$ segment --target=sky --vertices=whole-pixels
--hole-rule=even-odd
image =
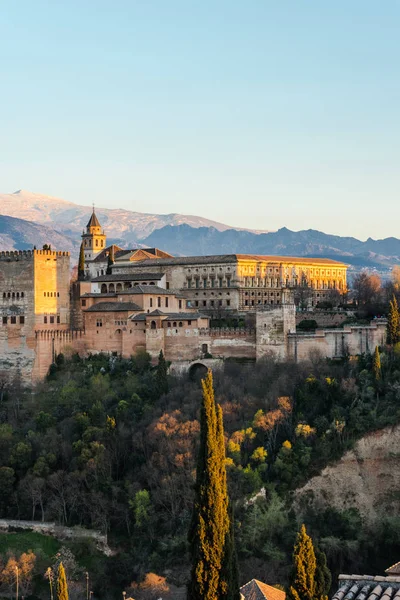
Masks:
[[[0,193],[26,189],[83,204],[148,212],[196,214],[234,226],[273,231],[284,226],[294,230],[311,229],[361,238],[399,237],[400,207],[400,0],[278,0],[48,0],[0,1]]]

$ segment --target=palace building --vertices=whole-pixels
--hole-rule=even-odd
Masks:
[[[155,362],[161,350],[174,371],[200,364],[214,365],[226,359],[257,360],[268,355],[281,359],[306,360],[310,352],[318,351],[332,358],[372,351],[385,340],[385,323],[377,321],[368,326],[321,331],[306,335],[296,335],[294,295],[307,290],[307,301],[312,305],[346,291],[346,265],[334,260],[234,254],[218,256],[175,257],[157,248],[123,249],[115,245],[106,246],[106,236],[94,211],[81,238],[84,263],[77,281],[70,282],[70,255],[66,252],[54,252],[49,249],[0,253],[0,373],[19,373],[25,381],[43,379],[58,353],[86,355],[90,353],[103,352],[128,357],[141,350],[148,352]],[[221,309],[226,313],[248,316],[246,328],[210,328],[210,318]]]

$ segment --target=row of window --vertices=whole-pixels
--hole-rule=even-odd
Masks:
[[[47,293],[45,290],[44,295],[44,297],[59,297],[60,295],[60,293],[58,292],[51,292],[47,291]]]
[[[198,273],[200,269],[198,268],[193,269],[196,273]],[[208,268],[204,267],[203,270],[203,272],[207,272],[208,270]],[[212,267],[211,266],[211,271],[214,272],[216,268]],[[222,272],[223,270],[223,268],[221,267],[219,267],[219,271]],[[192,269],[190,268],[189,267],[188,272],[191,273]],[[229,266],[227,269],[228,273],[231,269]]]
[[[44,324],[46,324],[49,322],[50,324],[54,324],[56,322],[58,325],[60,322],[60,316],[58,315],[49,315],[51,316],[44,315]]]
[[[198,300],[194,301],[195,306],[198,307],[202,305],[204,307],[210,306],[212,308],[216,306],[221,307],[223,306],[223,301],[222,299],[216,300],[213,299],[208,302],[207,300],[203,300],[201,305]],[[226,307],[230,307],[230,299],[226,299]]]
[[[3,315],[2,320],[3,325],[7,325],[8,323],[13,324],[17,324],[17,316],[12,316],[10,317],[4,316]],[[25,316],[22,315],[18,317],[20,325],[25,323]],[[10,319],[9,321],[7,320]]]
[[[103,248],[104,246],[104,242],[105,241],[96,239],[95,242],[95,246],[98,247],[100,247],[99,246]],[[84,247],[91,247],[91,243],[90,241],[85,239],[84,242]]]
[[[210,278],[209,280],[206,278],[202,279],[196,278],[193,281],[190,277],[187,281],[187,285],[188,289],[196,288],[197,289],[201,287],[205,288],[226,287],[231,287],[231,279],[229,278],[226,279],[226,284],[225,286],[223,278]]]
[[[24,298],[24,292],[3,292],[3,299],[10,298],[15,299]]]

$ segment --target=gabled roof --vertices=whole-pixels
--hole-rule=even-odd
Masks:
[[[100,252],[100,253],[96,255],[92,262],[106,262],[108,261],[108,257],[112,247],[114,251],[114,257],[122,250],[118,245],[112,244],[112,245],[107,247]]]
[[[263,583],[255,579],[254,579],[249,582],[240,588],[240,591],[243,596],[245,600],[285,600],[286,596],[285,592],[281,591],[274,587]]]
[[[93,208],[93,211],[89,221],[87,225],[87,228],[94,227],[101,227],[94,210]]]
[[[137,248],[135,249],[127,250],[119,254],[118,258],[117,256],[118,261],[127,261],[132,262],[146,260],[164,258],[170,258],[173,256],[168,253],[157,248]]]
[[[136,285],[131,288],[125,291],[126,294],[133,295],[149,294],[166,295],[176,295],[176,292],[172,290],[167,290],[158,286],[154,285]]]
[[[400,562],[398,562],[389,567],[384,571],[389,575],[400,575]]]
[[[132,302],[101,302],[95,304],[88,308],[85,312],[120,312],[135,311],[139,311],[144,310],[136,304]]]

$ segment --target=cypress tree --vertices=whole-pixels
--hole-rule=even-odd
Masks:
[[[241,596],[240,594],[239,577],[237,554],[235,545],[234,528],[234,521],[233,512],[230,510],[230,527],[225,542],[224,554],[220,578],[220,591],[218,597],[221,600],[240,600]]]
[[[331,573],[327,565],[327,561],[325,553],[323,552],[316,546],[314,550],[315,550],[316,561],[315,584],[315,589],[316,597],[321,600],[327,600],[331,585],[332,581]]]
[[[387,325],[387,343],[390,345],[394,345],[400,341],[400,319],[398,306],[397,301],[394,294],[392,299],[389,303],[389,309]]]
[[[115,258],[114,245],[111,245],[110,248],[108,256],[108,262],[107,267],[106,274],[111,274],[112,272],[112,268],[111,268],[115,261]]]
[[[293,555],[294,565],[294,572],[290,589],[290,595],[293,600],[315,600],[316,596],[316,584],[315,580],[316,564],[316,558],[311,537],[307,535],[304,523],[298,533]]]
[[[187,596],[188,600],[214,600],[219,597],[222,585],[221,576],[223,565],[228,557],[226,551],[226,539],[229,531],[228,498],[226,475],[222,412],[221,408],[215,404],[212,375],[210,369],[206,377],[202,382],[203,396],[200,423],[200,445],[198,459],[195,489],[195,499],[191,527],[189,533],[189,538],[192,567]]]
[[[65,571],[64,567],[61,561],[58,568],[57,589],[57,600],[68,600],[69,596],[68,595],[68,589]]]
[[[380,355],[379,351],[378,346],[376,346],[373,358],[372,371],[373,369],[374,378],[377,382],[381,380],[381,364]]]
[[[157,392],[159,396],[168,393],[169,388],[167,374],[168,370],[168,366],[166,361],[162,350],[160,350],[156,375],[156,384]]]
[[[83,243],[81,243],[80,248],[79,260],[78,265],[78,280],[80,281],[84,279],[85,275],[84,267],[85,269],[84,254]]]

